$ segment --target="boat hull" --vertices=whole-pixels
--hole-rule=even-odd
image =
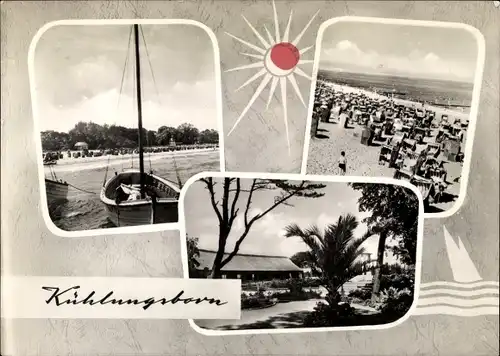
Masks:
[[[157,188],[170,189],[172,193],[172,197],[159,197],[154,200],[148,197],[143,199],[137,200],[118,202],[111,195],[113,191],[119,184],[122,179],[137,180],[138,171],[131,171],[123,173],[108,180],[101,191],[101,200],[104,204],[108,215],[108,219],[117,227],[136,226],[163,223],[174,223],[178,222],[178,193],[181,190],[172,183],[160,177],[153,175],[149,175],[152,181],[152,185]]]
[[[105,205],[109,220],[117,227],[124,227],[146,225],[161,223],[174,223],[178,222],[178,201],[174,201],[168,203],[158,204],[154,210],[153,209],[152,202],[147,202],[143,204],[133,206],[106,204]]]
[[[63,183],[55,181],[49,179],[45,179],[45,183],[47,200],[49,206],[57,203],[64,202],[67,200],[68,193],[69,189],[69,185],[67,183]]]

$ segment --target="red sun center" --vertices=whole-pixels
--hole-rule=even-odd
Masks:
[[[277,44],[273,46],[271,50],[270,55],[271,60],[275,66],[282,70],[289,70],[293,68],[298,64],[300,56],[299,50],[292,44],[287,42],[283,42]]]

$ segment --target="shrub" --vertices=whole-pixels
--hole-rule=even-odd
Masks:
[[[387,275],[382,275],[381,279],[380,290],[388,289],[392,287],[398,290],[402,290],[406,289],[413,290],[414,288],[414,280],[415,282],[414,274],[414,270],[403,273],[395,273]]]
[[[241,309],[261,308],[265,307],[270,306],[274,303],[272,298],[264,296],[261,292],[251,296],[248,296],[244,294],[241,295]]]
[[[303,280],[299,279],[291,279],[286,281],[285,288],[288,288],[290,293],[293,294],[299,294],[303,292],[303,289],[305,284]]]
[[[318,302],[313,312],[307,315],[304,319],[304,326],[309,327],[321,327],[332,326],[342,324],[346,322],[346,319],[350,319],[355,315],[354,310],[348,303],[340,303],[339,305],[333,306],[322,302]]]
[[[268,289],[279,289],[290,288],[291,284],[297,285],[301,284],[303,288],[316,288],[321,286],[321,281],[317,278],[311,278],[297,279],[291,278],[293,279],[283,279],[285,280],[276,279],[268,281],[251,282],[251,281],[242,283],[242,289],[250,291],[257,291],[259,286],[262,286]]]
[[[277,300],[281,302],[300,301],[312,299],[317,299],[321,298],[321,292],[300,290],[300,291],[296,290],[292,291],[290,289],[290,291],[283,293],[275,293],[271,295],[272,298],[276,298]]]
[[[349,292],[348,297],[352,299],[355,298],[358,300],[365,301],[370,299],[371,297],[372,291],[371,284],[370,287],[363,287],[355,289]]]
[[[413,302],[413,292],[409,289],[397,290],[396,288],[392,287],[383,291],[380,299],[381,305],[379,309],[383,314],[395,319],[395,320],[400,318],[406,314],[410,308]]]

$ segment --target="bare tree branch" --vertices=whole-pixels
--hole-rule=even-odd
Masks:
[[[277,180],[263,179],[253,179],[250,188],[246,187],[242,190],[240,178],[224,178],[221,204],[215,200],[214,186],[215,184],[212,178],[208,179],[202,179],[206,184],[211,196],[212,205],[216,211],[219,221],[219,246],[214,260],[211,274],[209,278],[218,278],[221,270],[239,251],[241,245],[249,233],[252,227],[256,222],[275,209],[280,205],[293,206],[288,201],[291,197],[317,198],[325,195],[314,191],[326,187],[320,184],[309,184],[305,181],[299,181],[299,183]],[[237,240],[232,252],[225,256],[226,244],[233,226],[235,220],[239,214],[238,202],[242,191],[248,193],[246,200],[244,214],[244,230]],[[276,195],[272,204],[264,211],[253,216],[250,213],[254,193],[258,191],[270,191],[273,190],[280,190],[280,193]],[[236,187],[233,185],[236,181]]]
[[[239,178],[237,178],[236,181],[236,186],[235,193],[231,207],[230,217],[228,225],[230,230],[232,226],[235,219],[236,218],[239,211],[240,210],[236,208],[237,201],[238,201],[241,189],[241,183]]]
[[[274,204],[270,206],[267,210],[254,216],[251,220],[247,222],[247,214],[249,207],[251,203],[251,194],[248,198],[245,214],[245,230],[241,236],[238,239],[232,252],[223,260],[221,264],[221,268],[223,267],[237,254],[242,243],[248,234],[253,224],[269,213],[281,204],[285,202],[299,192],[304,189],[305,181],[302,181],[300,185],[291,192],[284,196],[280,199],[275,200]],[[256,180],[254,180],[253,187]]]
[[[224,178],[223,192],[222,207],[222,213],[223,221],[226,225],[229,221],[229,191],[231,183],[231,178]]]
[[[276,208],[276,207],[285,202],[292,197],[301,191],[305,185],[305,181],[302,181],[301,184],[290,193],[286,195],[285,195],[281,198],[277,199],[273,205],[263,212],[259,214],[258,214],[253,218],[251,219],[249,224],[252,224]]]
[[[246,205],[245,209],[244,218],[244,223],[246,227],[248,224],[248,214],[250,207],[253,194],[253,193],[255,190],[257,179],[254,179],[252,182],[252,186],[251,186],[249,195],[248,196]]]
[[[211,203],[213,207],[214,211],[215,211],[219,221],[219,224],[222,224],[223,220],[223,218],[220,212],[218,207],[218,203],[215,199],[215,193],[214,189],[215,183],[213,182],[213,178],[210,177],[205,179],[205,178],[199,179],[205,183],[210,194]]]

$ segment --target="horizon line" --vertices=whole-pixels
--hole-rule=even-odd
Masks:
[[[390,76],[394,77],[411,79],[416,80],[425,80],[446,82],[450,82],[467,84],[474,85],[474,79],[469,80],[459,79],[453,79],[435,78],[423,76],[410,76],[409,73],[384,73],[364,71],[358,71],[353,69],[347,70],[338,67],[332,68],[323,68],[320,64],[318,74],[322,71],[337,72],[341,72],[351,74],[361,74],[375,76]]]

